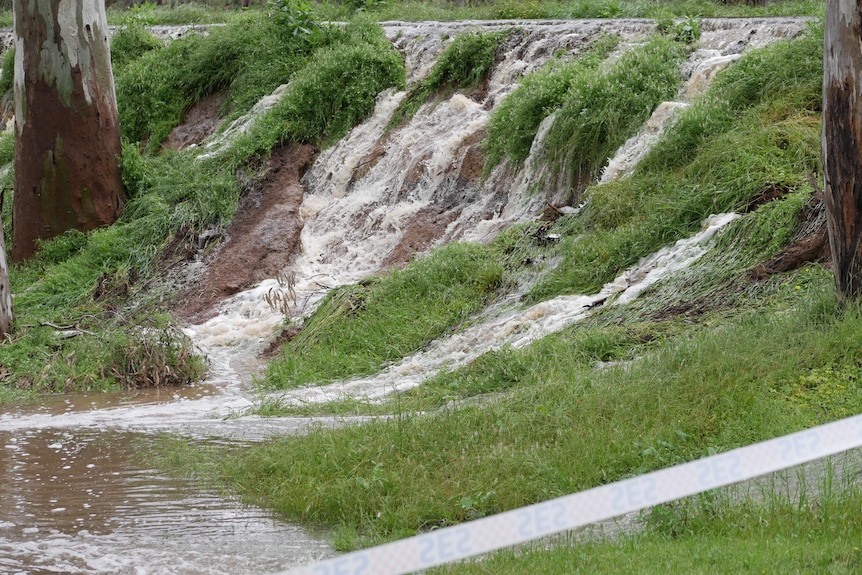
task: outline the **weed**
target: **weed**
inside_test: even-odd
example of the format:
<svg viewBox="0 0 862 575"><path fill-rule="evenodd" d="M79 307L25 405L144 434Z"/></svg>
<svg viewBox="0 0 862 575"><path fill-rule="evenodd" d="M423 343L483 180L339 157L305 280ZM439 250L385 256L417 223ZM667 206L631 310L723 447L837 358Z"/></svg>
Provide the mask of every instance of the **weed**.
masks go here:
<svg viewBox="0 0 862 575"><path fill-rule="evenodd" d="M165 327L160 329L133 333L128 343L114 358L110 372L126 389L152 388L187 385L199 380L205 371L201 358L195 354L190 339L177 328Z"/></svg>

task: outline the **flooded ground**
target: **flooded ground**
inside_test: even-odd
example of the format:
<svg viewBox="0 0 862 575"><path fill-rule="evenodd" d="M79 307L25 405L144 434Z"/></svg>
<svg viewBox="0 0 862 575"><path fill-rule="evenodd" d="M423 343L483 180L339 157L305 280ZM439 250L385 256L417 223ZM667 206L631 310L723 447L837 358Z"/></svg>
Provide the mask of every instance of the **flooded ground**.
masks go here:
<svg viewBox="0 0 862 575"><path fill-rule="evenodd" d="M0 417L0 575L37 574L231 575L271 573L330 555L324 532L312 534L191 479L172 478L154 469L141 454L165 431L206 440L245 442L283 433L297 433L313 422L303 419L268 420L234 417L254 402L245 397L240 379L229 367L229 361L215 361L208 384L181 389L130 393L80 395L56 398L31 406L9 406Z"/></svg>
<svg viewBox="0 0 862 575"><path fill-rule="evenodd" d="M303 313L330 288L360 280L440 243L457 239L486 241L505 226L535 219L549 204L563 209L568 191L548 186L529 158L522 173L504 165L482 180L478 151L492 107L512 91L521 75L539 68L561 50L575 53L592 38L606 32L619 34L630 48L655 27L651 21L580 21L572 22L520 22L522 46L513 48L496 68L486 90L474 100L458 93L446 101L424 106L408 124L392 132L386 126L405 93L382 94L373 117L319 157L302 181L304 198L294 217L302 217L301 245L284 277L265 280L221 304L216 316L187 330L210 357L212 368L207 384L164 392L68 396L31 406L0 408L0 575L35 574L266 574L330 555L324 535L304 531L193 481L166 477L140 456L161 433L176 433L202 441L254 442L276 434L299 433L310 425L342 425L347 419L307 418L267 419L244 415L259 399L247 380L263 342L285 319L285 309L273 309L264 296L286 290L292 312ZM311 402L358 396L373 398L418 384L438 370L457 366L489 348L524 345L583 316L586 310L613 295L626 302L653 280L686 264L702 252L695 244L678 243L663 259L642 262L637 277L625 275L605 293L559 298L528 309L504 309L468 330L445 339L375 377L283 394L282 401ZM687 73L701 89L715 71L746 49L802 33L807 19L748 20L704 20L701 49L686 63ZM405 56L411 81L426 75L447 39L466 30L511 28L514 23L388 23L385 33ZM614 178L623 175L636 160L621 158L614 163ZM632 141L630 155L635 158L652 140Z"/></svg>
<svg viewBox="0 0 862 575"><path fill-rule="evenodd" d="M0 480L0 573L5 575L55 573L78 574L256 574L272 572L329 555L329 549L321 539L229 497L203 488L198 482L168 477L150 468L135 455L135 449L152 437L123 431L35 429L0 433L2 476Z"/></svg>

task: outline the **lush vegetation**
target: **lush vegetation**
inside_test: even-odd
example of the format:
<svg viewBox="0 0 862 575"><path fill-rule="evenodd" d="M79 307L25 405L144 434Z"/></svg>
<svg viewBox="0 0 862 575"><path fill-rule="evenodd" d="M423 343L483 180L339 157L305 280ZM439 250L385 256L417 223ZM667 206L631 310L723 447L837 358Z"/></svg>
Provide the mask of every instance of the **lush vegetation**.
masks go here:
<svg viewBox="0 0 862 575"><path fill-rule="evenodd" d="M196 460L250 498L303 522L334 526L338 546L349 548L475 518L689 460L862 411L862 383L859 378L860 310L837 311L829 271L814 265L762 279L751 271L797 237L813 204L808 176L818 168L819 52L823 37L814 29L806 37L751 53L723 73L706 96L692 104L634 175L611 184L585 188L586 208L547 227L535 225L512 229L484 249L502 265L496 289L506 291L557 257L563 264L548 270L528 295L536 301L561 293L593 292L648 252L693 232L710 213L736 209L745 213L714 241L714 249L683 273L654 287L628 306L609 305L584 322L521 349L505 349L484 355L463 368L440 375L381 406L344 401L319 408L316 412L393 414L381 420L277 440ZM786 540L798 524L818 525L805 549L838 570L858 562L852 536L833 538L833 528L821 524L819 507L723 503L719 508L680 517L677 510L655 511L654 528L618 541L499 556L486 563L450 569L518 571L528 559L554 573L575 555L586 566L614 566L636 545L650 549L642 569L651 573L662 554L691 551L723 563L706 549L722 541L732 548L726 566L749 565L738 557L777 544L780 565L809 564ZM323 358L313 369L325 372L338 353L354 353L357 332L366 336L365 346L377 346L377 332L396 337L378 322L394 324L413 308L396 298L404 275L423 274L422 282L445 292L451 277L434 269L444 261L439 251L408 269L338 293L310 319L312 328L289 358L273 362L270 382L306 381L294 367L310 358ZM276 405L261 405L267 413L315 413L314 408ZM752 536L738 541L729 534L730 523ZM545 233L560 233L560 244L542 242ZM757 528L767 516L776 522L774 529ZM397 360L397 356L375 356L374 363ZM485 288L461 286L493 297ZM671 564L686 568L682 555Z"/></svg>
<svg viewBox="0 0 862 575"><path fill-rule="evenodd" d="M677 91L679 63L696 35L696 20L686 20L604 67L617 39L600 37L575 60L558 59L529 77L494 114L487 139L487 164L523 161L544 118L560 111L546 142L548 156L578 187L586 203L580 213L508 229L489 245L447 245L399 270L333 291L268 368L265 389L293 387L375 372L469 322L507 294L524 291L526 305L561 294L592 293L647 254L693 233L712 212L741 211L698 262L622 307L610 300L586 320L523 348L496 350L378 405L357 401L298 407L263 400L260 413L374 413L386 418L246 446L197 448L179 439L163 448L163 465L219 479L249 499L294 520L332 528L337 548L348 549L448 525L628 477L862 411L862 310L836 308L830 272L815 263L769 276L753 271L815 225L817 206L809 176L818 170L821 33L816 26L804 37L749 53L720 75L707 94L691 104L631 177L595 186L600 165L661 101ZM263 159L282 142L331 143L369 114L379 91L405 87L402 61L370 21L397 14L490 17L682 16L821 12L822 2L773 2L761 7L702 2L477 2L465 9L438 2L308 2L286 0L269 5L270 16L254 9L231 15L229 24L205 37L193 35L165 46L144 29L164 12L147 6L123 13L113 50L124 132L123 173L130 199L122 221L111 228L46 241L36 259L11 271L17 316L14 339L0 345L0 402L20 399L21 393L180 383L197 378L203 368L169 318L150 311L165 294L154 263L172 238L226 225ZM454 566L440 572L683 571L858 571L861 566L858 485L805 498L772 494L758 503L713 493L645 513L643 529L611 540L557 541L558 546L499 553L480 563ZM160 149L165 138L193 103L217 92L225 93L224 116L237 119L261 96L290 81L283 100L242 136L211 158ZM429 80L410 88L402 119L442 92L475 89L490 70L504 35L469 34L452 39ZM319 17L343 17L364 14L344 27L321 25ZM12 159L11 137L0 137L0 161Z"/></svg>
<svg viewBox="0 0 862 575"><path fill-rule="evenodd" d="M135 384L133 373L147 373L148 358L165 373L158 382L185 383L198 379L203 367L191 350L191 345L166 316L154 315L148 307L163 299L163 291L144 288L159 272L152 265L160 252L178 233L187 234L229 223L241 192L253 180L260 158L282 142L299 141L323 144L339 138L372 111L378 92L404 83L403 63L376 26L359 22L343 27L318 26L301 34L287 34L279 20L251 14L206 36L192 34L166 45L153 39L134 21L119 31L114 57L118 62L116 80L124 143L122 162L123 177L129 197L120 223L85 235L74 232L44 243L37 258L11 270L12 289L15 294L16 333L12 343L0 347L0 364L7 389L41 391L112 388L119 385L154 385L147 377ZM259 96L292 79L284 98L250 130L215 159L197 160L195 151L160 151L160 144L192 103L217 91L228 91L226 114L245 112ZM10 221L12 201L7 193L2 219ZM141 348L164 348L164 358L140 352ZM1 148L11 160L11 136L5 136ZM4 173L5 186L11 188L11 172Z"/></svg>
<svg viewBox="0 0 862 575"><path fill-rule="evenodd" d="M488 169L494 167L505 157L519 164L526 159L542 121L561 107L573 85L585 84L587 74L594 74L601 63L618 45L618 36L606 35L592 42L585 52L566 62L556 57L540 70L525 77L514 92L495 108L489 122L486 155Z"/></svg>
<svg viewBox="0 0 862 575"><path fill-rule="evenodd" d="M564 292L589 293L597 290L618 272L659 247L691 234L708 214L748 209L771 190L791 191L805 186L809 176L817 171L819 156L820 63L822 58L822 36L814 30L803 39L749 54L719 77L709 93L687 109L630 178L591 188L587 193L589 201L581 217L560 223L564 235L564 261L535 287L530 296L537 300Z"/></svg>
<svg viewBox="0 0 862 575"><path fill-rule="evenodd" d="M321 383L354 375L367 375L378 371L389 362L406 356L449 331L452 326L465 321L488 302L500 285L503 270L493 251L484 246L469 244L454 244L435 251L432 257L420 259L403 271L397 271L381 280L372 279L362 284L333 290L298 335L285 346L279 359L273 363L267 377L267 383L274 387L292 387L309 383ZM395 325L402 326L397 331L391 328Z"/></svg>
<svg viewBox="0 0 862 575"><path fill-rule="evenodd" d="M430 74L413 87L390 121L390 126L395 126L411 119L419 107L434 96L447 97L457 90L475 89L487 76L490 72L502 43L512 31L504 31L493 33L473 33L463 34L452 39L436 60Z"/></svg>

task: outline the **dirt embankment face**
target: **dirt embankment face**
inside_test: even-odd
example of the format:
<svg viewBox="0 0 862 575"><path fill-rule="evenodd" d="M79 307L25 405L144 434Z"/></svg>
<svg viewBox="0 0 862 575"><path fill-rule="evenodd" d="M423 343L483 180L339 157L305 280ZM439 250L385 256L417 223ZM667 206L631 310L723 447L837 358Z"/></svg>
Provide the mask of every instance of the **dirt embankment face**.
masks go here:
<svg viewBox="0 0 862 575"><path fill-rule="evenodd" d="M198 281L177 298L176 316L191 323L203 322L216 314L216 305L224 299L265 279L275 277L287 267L298 249L303 224L298 211L305 195L299 179L313 162L318 150L310 145L293 144L273 151L264 179L258 186L241 198L236 214L224 234L224 240L206 260L206 270Z"/></svg>

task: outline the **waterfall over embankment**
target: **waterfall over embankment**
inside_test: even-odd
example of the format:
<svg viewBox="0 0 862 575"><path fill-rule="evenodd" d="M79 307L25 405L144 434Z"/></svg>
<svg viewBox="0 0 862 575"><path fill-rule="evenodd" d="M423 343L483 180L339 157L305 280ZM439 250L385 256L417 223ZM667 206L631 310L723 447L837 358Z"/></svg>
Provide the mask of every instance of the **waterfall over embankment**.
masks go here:
<svg viewBox="0 0 862 575"><path fill-rule="evenodd" d="M284 309L273 311L271 294L289 302L290 314L302 315L329 289L356 281L402 263L438 244L455 240L488 241L508 226L540 217L546 210L563 213L579 202L579 192L544 161L543 139L554 119L550 115L539 129L528 158L519 166L505 160L484 174L483 145L491 112L517 87L520 79L554 59L575 59L602 33L620 37L618 52L637 49L657 28L652 20L583 20L579 21L543 21L424 23L391 22L383 24L387 36L404 56L409 82L425 79L448 42L459 34L513 30L485 84L467 93L458 92L426 102L410 120L393 127L390 120L408 93L388 91L379 96L373 116L319 156L303 179L305 196L299 211L302 222L301 248L279 279L268 279L222 305L220 315L191 329L201 344L219 346L268 337L283 320ZM675 102L662 103L640 133L625 144L604 171L603 181L628 174L687 100L703 92L718 70L734 61L743 51L802 33L809 20L801 19L704 19L698 47L681 66L680 74L686 79Z"/></svg>

